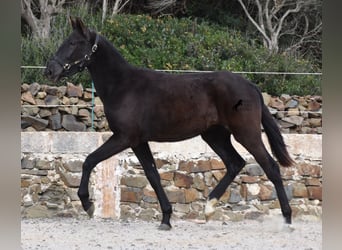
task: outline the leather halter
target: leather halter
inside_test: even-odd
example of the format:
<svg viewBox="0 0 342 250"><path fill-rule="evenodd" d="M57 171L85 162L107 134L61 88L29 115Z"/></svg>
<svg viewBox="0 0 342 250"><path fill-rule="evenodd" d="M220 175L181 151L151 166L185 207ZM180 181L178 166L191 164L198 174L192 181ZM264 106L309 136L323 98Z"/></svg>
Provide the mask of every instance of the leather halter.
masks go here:
<svg viewBox="0 0 342 250"><path fill-rule="evenodd" d="M91 59L92 54L94 54L98 48L98 44L99 36L97 33L96 36L95 42L91 49L91 51L89 54L85 54L81 59L68 63L62 63L60 59L56 56L52 59L55 61L60 64L63 68L64 71L69 71L72 66L78 65L79 67L79 71L83 71L86 66L85 67L85 63L90 61Z"/></svg>

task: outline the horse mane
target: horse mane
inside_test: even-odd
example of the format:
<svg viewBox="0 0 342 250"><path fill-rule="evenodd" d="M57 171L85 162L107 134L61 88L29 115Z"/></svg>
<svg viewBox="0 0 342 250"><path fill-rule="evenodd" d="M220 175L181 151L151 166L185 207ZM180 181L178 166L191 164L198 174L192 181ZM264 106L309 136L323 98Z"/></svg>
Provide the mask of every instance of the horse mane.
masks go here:
<svg viewBox="0 0 342 250"><path fill-rule="evenodd" d="M98 45L100 50L102 49L100 48L105 48L106 52L106 53L110 53L113 54L114 57L117 65L117 63L122 63L127 65L131 65L129 63L114 46L112 42L110 41L104 36L97 32L93 30L92 31L92 41L93 45L95 43L96 35L100 36L99 37Z"/></svg>

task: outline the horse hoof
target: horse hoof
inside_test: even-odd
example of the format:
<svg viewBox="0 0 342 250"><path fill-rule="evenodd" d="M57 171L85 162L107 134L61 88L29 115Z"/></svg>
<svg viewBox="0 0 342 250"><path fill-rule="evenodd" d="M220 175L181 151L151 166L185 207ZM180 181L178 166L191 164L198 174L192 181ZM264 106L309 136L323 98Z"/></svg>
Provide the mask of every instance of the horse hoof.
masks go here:
<svg viewBox="0 0 342 250"><path fill-rule="evenodd" d="M205 218L206 222L208 222L214 213L214 212L209 214L205 214Z"/></svg>
<svg viewBox="0 0 342 250"><path fill-rule="evenodd" d="M293 225L287 224L285 226L284 224L282 231L290 233L294 231L295 229Z"/></svg>
<svg viewBox="0 0 342 250"><path fill-rule="evenodd" d="M158 229L163 231L167 231L171 230L172 226L171 228L171 225L165 224L161 224L158 228Z"/></svg>
<svg viewBox="0 0 342 250"><path fill-rule="evenodd" d="M215 197L214 199L208 200L205 207L205 216L207 222L215 212L215 206L218 201Z"/></svg>
<svg viewBox="0 0 342 250"><path fill-rule="evenodd" d="M93 218L95 209L95 207L93 203L91 205L86 212L87 212L88 216L91 218Z"/></svg>

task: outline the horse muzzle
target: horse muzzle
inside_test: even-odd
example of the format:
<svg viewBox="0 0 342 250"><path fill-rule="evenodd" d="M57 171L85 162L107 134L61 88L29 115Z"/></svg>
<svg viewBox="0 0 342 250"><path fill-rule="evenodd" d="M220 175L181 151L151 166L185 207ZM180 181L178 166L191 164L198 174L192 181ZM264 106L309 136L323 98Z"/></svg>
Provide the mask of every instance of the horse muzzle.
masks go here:
<svg viewBox="0 0 342 250"><path fill-rule="evenodd" d="M52 59L48 62L46 67L44 71L44 75L50 80L55 83L62 77L63 69L63 67L57 62Z"/></svg>

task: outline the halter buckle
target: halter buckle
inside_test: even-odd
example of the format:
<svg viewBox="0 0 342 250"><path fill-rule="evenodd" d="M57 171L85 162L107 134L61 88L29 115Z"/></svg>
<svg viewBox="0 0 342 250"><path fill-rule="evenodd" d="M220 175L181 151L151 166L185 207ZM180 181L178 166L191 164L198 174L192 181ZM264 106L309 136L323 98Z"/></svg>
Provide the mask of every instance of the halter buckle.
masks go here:
<svg viewBox="0 0 342 250"><path fill-rule="evenodd" d="M98 46L99 45L95 44L91 47L93 48L91 49L93 53L97 50Z"/></svg>
<svg viewBox="0 0 342 250"><path fill-rule="evenodd" d="M67 64L64 64L63 68L66 70L69 70L71 68L71 64L65 63Z"/></svg>

